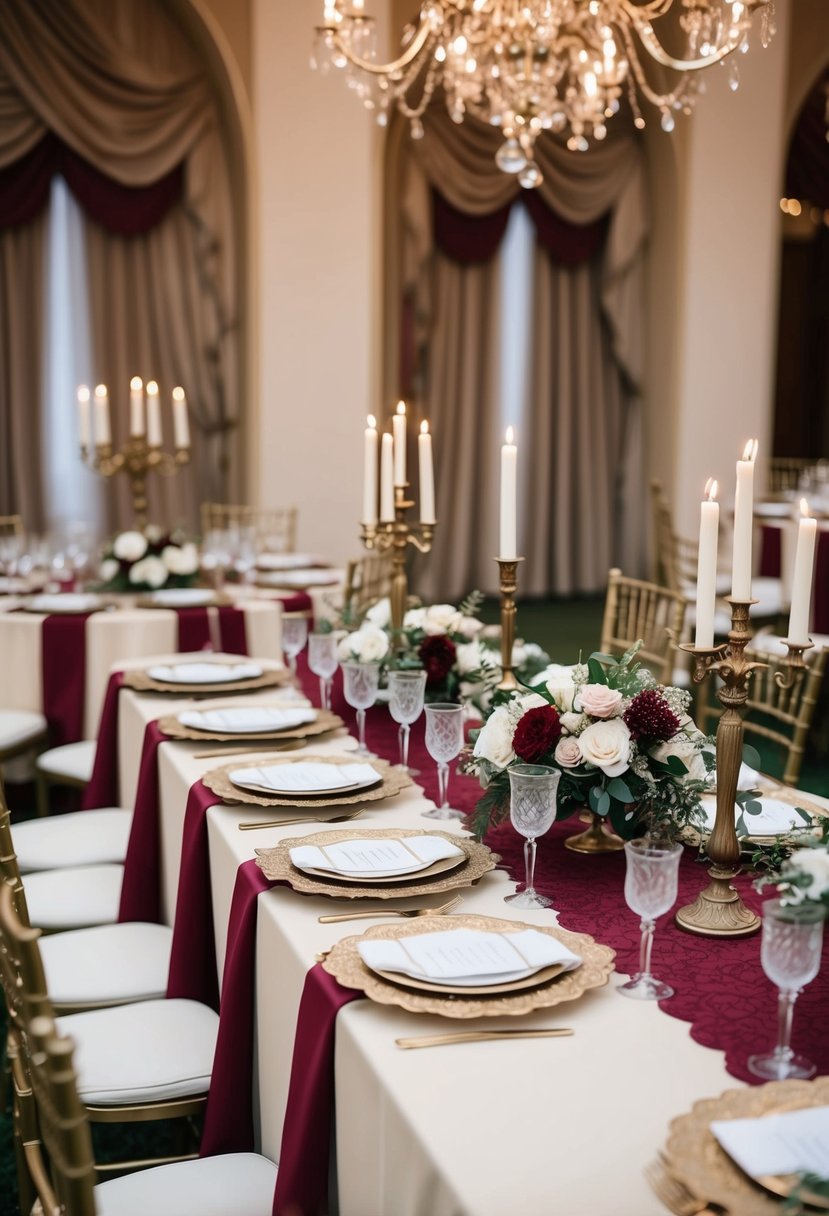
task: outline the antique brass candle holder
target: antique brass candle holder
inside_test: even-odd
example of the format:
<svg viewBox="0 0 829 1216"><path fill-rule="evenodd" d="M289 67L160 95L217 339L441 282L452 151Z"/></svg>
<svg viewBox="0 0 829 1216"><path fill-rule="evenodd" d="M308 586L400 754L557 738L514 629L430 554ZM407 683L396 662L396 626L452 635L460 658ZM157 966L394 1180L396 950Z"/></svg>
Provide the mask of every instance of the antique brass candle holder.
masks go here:
<svg viewBox="0 0 829 1216"><path fill-rule="evenodd" d="M81 460L90 469L107 479L120 473L125 473L129 477L135 526L140 530L146 526L148 505L146 489L146 477L152 471L168 477L175 475L179 469L189 463L190 453L189 448L178 448L173 455L147 443L146 438L132 436L122 451L114 453L110 444L98 444L92 452L83 444L80 450Z"/></svg>
<svg viewBox="0 0 829 1216"><path fill-rule="evenodd" d="M515 637L515 625L517 611L514 598L517 588L517 576L518 564L524 560L521 556L513 559L496 558L499 570L501 605L500 611L501 619L501 656L502 678L496 688L503 691L512 691L517 689L518 685L513 668L513 653Z"/></svg>
<svg viewBox="0 0 829 1216"><path fill-rule="evenodd" d="M408 598L407 556L410 545L423 554L430 553L436 523L421 522L417 527L407 521L407 512L416 504L407 497L408 484L395 486L395 519L391 521L381 521L374 525L361 524L361 540L367 550L390 554L392 563L392 582L390 595L392 628L396 639L400 639Z"/></svg>

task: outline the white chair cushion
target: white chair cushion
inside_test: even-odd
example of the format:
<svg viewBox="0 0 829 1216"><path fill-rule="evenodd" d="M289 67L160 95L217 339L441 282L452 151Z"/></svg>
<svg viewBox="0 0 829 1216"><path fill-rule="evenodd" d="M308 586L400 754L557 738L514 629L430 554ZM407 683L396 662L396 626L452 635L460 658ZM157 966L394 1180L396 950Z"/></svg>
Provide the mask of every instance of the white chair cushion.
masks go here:
<svg viewBox="0 0 829 1216"><path fill-rule="evenodd" d="M97 1216L189 1216L271 1216L278 1167L270 1161L255 1154L229 1154L155 1167L101 1183L94 1190Z"/></svg>
<svg viewBox="0 0 829 1216"><path fill-rule="evenodd" d="M173 930L168 927L151 923L131 922L76 930L44 937L39 943L50 997L56 1005L111 1005L133 1001L163 998L166 992Z"/></svg>
<svg viewBox="0 0 829 1216"><path fill-rule="evenodd" d="M125 859L133 812L119 808L102 808L30 820L13 825L13 840L21 871L41 871L89 865L121 862Z"/></svg>
<svg viewBox="0 0 829 1216"><path fill-rule="evenodd" d="M63 930L117 922L124 866L113 864L47 871L26 875L24 885L31 925L50 930Z"/></svg>
<svg viewBox="0 0 829 1216"><path fill-rule="evenodd" d="M81 741L50 749L40 754L37 759L36 766L38 770L54 777L67 777L77 781L88 782L91 778L95 757L96 741Z"/></svg>
<svg viewBox="0 0 829 1216"><path fill-rule="evenodd" d="M75 1042L75 1062L80 1096L86 1104L107 1106L153 1102L204 1094L209 1087L218 1028L218 1015L207 1006L194 1001L171 999L144 1002L73 1014L56 1019L60 1032L71 1036Z"/></svg>
<svg viewBox="0 0 829 1216"><path fill-rule="evenodd" d="M30 711L6 709L0 709L0 751L5 749L19 746L29 741L34 741L47 730L47 719L41 713Z"/></svg>

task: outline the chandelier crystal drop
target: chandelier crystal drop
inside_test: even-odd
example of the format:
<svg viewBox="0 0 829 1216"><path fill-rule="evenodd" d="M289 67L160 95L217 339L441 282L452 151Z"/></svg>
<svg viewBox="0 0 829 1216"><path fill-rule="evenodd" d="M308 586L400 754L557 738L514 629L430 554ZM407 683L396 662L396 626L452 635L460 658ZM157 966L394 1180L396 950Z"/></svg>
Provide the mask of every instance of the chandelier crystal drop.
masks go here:
<svg viewBox="0 0 829 1216"><path fill-rule="evenodd" d="M761 44L766 47L774 33L772 0L430 0L423 0L417 19L405 29L399 56L389 63L377 62L375 21L364 9L365 0L325 0L322 24L317 29L312 65L325 72L332 66L344 72L349 86L383 126L394 103L410 121L412 138L423 137L422 117L437 88L442 88L450 118L460 124L469 113L500 129L505 137L496 157L500 169L517 176L526 189L541 184L541 174L534 162L534 143L543 130L568 133L567 147L581 152L607 136L606 122L618 112L623 96L628 98L637 128L645 127L640 100L658 109L663 130L674 129L674 111L690 113L703 84L698 73L748 49L755 13L759 18ZM669 92L651 82L644 68L650 59L672 76ZM736 57L726 67L730 89L738 88L739 74Z"/></svg>

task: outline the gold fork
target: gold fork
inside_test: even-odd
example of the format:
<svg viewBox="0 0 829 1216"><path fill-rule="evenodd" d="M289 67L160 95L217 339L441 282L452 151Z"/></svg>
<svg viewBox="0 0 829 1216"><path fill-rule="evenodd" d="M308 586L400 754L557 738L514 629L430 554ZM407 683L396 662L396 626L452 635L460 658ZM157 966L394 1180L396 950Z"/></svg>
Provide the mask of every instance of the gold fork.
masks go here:
<svg viewBox="0 0 829 1216"><path fill-rule="evenodd" d="M478 1031L456 1032L435 1035L396 1039L395 1044L402 1049L413 1049L479 1042L519 1039L535 1039L571 1036L575 1033L571 1028L559 1027L553 1028L519 1029L494 1029L487 1031Z"/></svg>
<svg viewBox="0 0 829 1216"><path fill-rule="evenodd" d="M442 906L412 909L391 909L344 913L331 915L323 915L318 918L319 923L329 924L374 917L382 917L393 916L405 918L412 918L444 915L462 902L462 896L455 896Z"/></svg>
<svg viewBox="0 0 829 1216"><path fill-rule="evenodd" d="M357 810L324 819L317 819L312 816L306 816L302 818L294 818L241 823L238 824L239 830L251 830L263 828L291 826L314 823L339 823L352 820L363 814L366 808L362 807Z"/></svg>
<svg viewBox="0 0 829 1216"><path fill-rule="evenodd" d="M717 1210L698 1198L679 1180L670 1173L664 1160L660 1159L646 1166L644 1172L647 1181L656 1195L675 1216L718 1216Z"/></svg>

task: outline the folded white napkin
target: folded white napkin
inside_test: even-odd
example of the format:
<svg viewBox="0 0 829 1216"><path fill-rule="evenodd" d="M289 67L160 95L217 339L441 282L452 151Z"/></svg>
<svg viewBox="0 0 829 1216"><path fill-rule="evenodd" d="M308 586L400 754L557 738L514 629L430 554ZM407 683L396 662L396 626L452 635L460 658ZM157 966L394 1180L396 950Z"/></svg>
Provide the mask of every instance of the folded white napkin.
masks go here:
<svg viewBox="0 0 829 1216"><path fill-rule="evenodd" d="M54 614L91 611L101 606L102 601L99 595L69 592L60 594L44 594L33 597L26 606L32 611Z"/></svg>
<svg viewBox="0 0 829 1216"><path fill-rule="evenodd" d="M164 606L177 607L205 605L211 603L215 598L215 593L209 589L197 588L170 588L154 592L151 597L153 603Z"/></svg>
<svg viewBox="0 0 829 1216"><path fill-rule="evenodd" d="M345 788L369 786L379 781L381 774L370 765L362 763L354 763L338 765L309 762L297 762L286 764L237 769L230 773L230 780L237 785L254 785L277 792L300 793L311 791L332 792Z"/></svg>
<svg viewBox="0 0 829 1216"><path fill-rule="evenodd" d="M764 796L758 800L762 808L759 814L751 814L739 807L735 807L735 821L742 812L745 824L751 835L762 836L769 836L786 834L794 830L806 831L809 826L794 806L779 799ZM712 795L707 795L701 800L707 827L713 827L716 814L716 798Z"/></svg>
<svg viewBox="0 0 829 1216"><path fill-rule="evenodd" d="M711 1131L721 1146L746 1174L755 1178L767 1174L814 1173L822 1177L829 1177L829 1105L762 1117L716 1121L711 1123Z"/></svg>
<svg viewBox="0 0 829 1216"><path fill-rule="evenodd" d="M437 836L425 834L421 836L391 839L363 838L328 844L323 847L312 845L298 846L290 850L291 863L299 869L312 869L355 877L382 877L414 873L427 868L435 862L447 858L462 856L464 852L449 841Z"/></svg>
<svg viewBox="0 0 829 1216"><path fill-rule="evenodd" d="M263 670L259 665L252 663L226 664L205 662L201 663L195 662L170 665L160 665L150 668L148 674L152 678L160 681L187 684L202 683L206 684L221 683L257 678L263 674Z"/></svg>
<svg viewBox="0 0 829 1216"><path fill-rule="evenodd" d="M760 773L756 770L741 762L737 785L738 791L747 791L758 788L762 779ZM717 781L717 774L715 769L710 774L710 784L715 788Z"/></svg>
<svg viewBox="0 0 829 1216"><path fill-rule="evenodd" d="M275 553L263 553L258 556L256 564L259 569L266 570L295 570L318 566L321 559L314 555L302 553L289 553L285 554Z"/></svg>
<svg viewBox="0 0 829 1216"><path fill-rule="evenodd" d="M272 575L266 578L268 583L276 586L305 588L303 587L331 585L339 582L341 577L335 570L310 568L298 570L289 570Z"/></svg>
<svg viewBox="0 0 829 1216"><path fill-rule="evenodd" d="M582 960L551 936L532 929L505 934L468 929L458 929L435 933L427 933L390 940L367 940L357 945L364 962L373 970L390 971L436 982L446 981L470 987L521 979L549 965L562 964L566 971L578 967Z"/></svg>
<svg viewBox="0 0 829 1216"><path fill-rule="evenodd" d="M183 711L177 718L183 725L202 730L241 734L284 730L314 721L317 715L315 710L308 708L239 707L199 711L195 710Z"/></svg>

